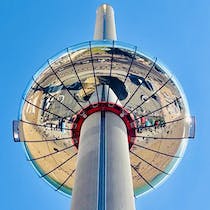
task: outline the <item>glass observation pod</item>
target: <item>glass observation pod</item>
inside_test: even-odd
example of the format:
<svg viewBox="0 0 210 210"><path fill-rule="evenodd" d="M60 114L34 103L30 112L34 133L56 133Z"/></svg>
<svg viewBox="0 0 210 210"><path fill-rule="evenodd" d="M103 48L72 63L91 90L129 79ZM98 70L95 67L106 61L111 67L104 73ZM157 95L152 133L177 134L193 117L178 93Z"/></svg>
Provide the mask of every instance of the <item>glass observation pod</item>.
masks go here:
<svg viewBox="0 0 210 210"><path fill-rule="evenodd" d="M128 133L128 145L130 152L130 162L133 180L134 193L137 197L155 188L169 177L183 156L189 138L193 138L195 130L195 119L191 117L185 95L176 79L157 59L153 59L138 51L136 46L116 41L103 41L91 41L71 46L50 59L46 63L32 78L23 95L23 100L20 109L18 121L14 121L13 127L14 131L14 141L23 143L27 157L41 177L57 190L71 197L73 187L79 142L78 124L74 125L79 116L85 119L87 112L105 103L107 99L101 103L98 97L94 103L89 98L98 91L99 86L108 86L117 96L116 102L108 105L119 108L120 115L127 115Z"/></svg>

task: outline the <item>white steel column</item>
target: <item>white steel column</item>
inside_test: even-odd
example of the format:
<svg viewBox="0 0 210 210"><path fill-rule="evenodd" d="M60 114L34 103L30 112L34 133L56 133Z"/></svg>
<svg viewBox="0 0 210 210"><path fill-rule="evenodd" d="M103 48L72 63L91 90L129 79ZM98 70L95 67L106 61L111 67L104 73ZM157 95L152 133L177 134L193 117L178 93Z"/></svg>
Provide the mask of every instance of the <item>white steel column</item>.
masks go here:
<svg viewBox="0 0 210 210"><path fill-rule="evenodd" d="M130 164L129 151L126 126L121 118L112 112L101 111L94 113L88 117L84 122L81 129L77 166L72 198L72 205L71 210L135 210L132 178ZM108 87L98 87L100 98L103 99L107 99ZM111 100L116 101L116 96L113 91L109 88L109 101ZM93 94L92 98L96 97Z"/></svg>
<svg viewBox="0 0 210 210"><path fill-rule="evenodd" d="M96 19L94 36L94 40L117 40L117 37L115 23L114 12L113 8L110 5L106 4L102 4L97 10L96 15Z"/></svg>

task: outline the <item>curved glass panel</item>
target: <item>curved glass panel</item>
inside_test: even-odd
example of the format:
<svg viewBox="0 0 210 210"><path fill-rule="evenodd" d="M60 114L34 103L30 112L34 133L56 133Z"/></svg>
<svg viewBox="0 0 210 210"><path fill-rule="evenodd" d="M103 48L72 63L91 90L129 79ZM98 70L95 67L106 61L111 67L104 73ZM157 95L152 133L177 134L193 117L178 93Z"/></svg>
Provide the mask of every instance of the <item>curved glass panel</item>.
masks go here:
<svg viewBox="0 0 210 210"><path fill-rule="evenodd" d="M179 84L170 71L157 61L157 59L153 59L138 51L135 46L117 41L91 41L72 46L62 51L51 58L48 61L34 76L27 88L23 96L23 102L20 108L19 123L14 123L14 134L17 141L24 142L24 146L29 159L36 170L51 186L67 195L71 195L73 186L76 167L77 153L76 141L73 135L75 115L85 116L84 110L89 106L97 106L97 103L101 102L99 97L96 97L93 105L92 95L97 95L98 88L105 85L113 91L117 97L115 103L121 106L130 115L133 120L130 124L135 128L135 136L131 136L130 155L131 166L135 196L140 196L161 184L173 171L181 159L186 148L187 144L187 138L192 138L194 135L194 118L190 117L188 105L184 94Z"/></svg>

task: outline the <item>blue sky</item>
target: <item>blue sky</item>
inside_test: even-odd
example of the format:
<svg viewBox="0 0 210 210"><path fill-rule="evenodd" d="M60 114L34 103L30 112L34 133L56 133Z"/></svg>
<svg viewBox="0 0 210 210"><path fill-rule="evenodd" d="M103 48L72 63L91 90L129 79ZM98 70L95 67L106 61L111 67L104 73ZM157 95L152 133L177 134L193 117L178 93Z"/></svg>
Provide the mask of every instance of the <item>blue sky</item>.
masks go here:
<svg viewBox="0 0 210 210"><path fill-rule="evenodd" d="M210 113L210 70L209 66L210 54L210 4L208 0L163 0L155 1L147 0L113 1L108 2L114 7L117 26L118 40L137 45L143 51L159 58L175 75L181 83L189 102L191 113L196 116L197 121L196 128L196 139L190 141L183 160L173 175L158 189L136 200L136 209L147 210L185 210L210 209L210 161L209 154L210 142L208 138ZM2 210L48 210L69 209L70 199L54 191L44 181L40 180L32 167L26 159L22 146L13 142L12 135L12 120L17 118L18 111L22 93L31 77L42 64L51 56L68 46L92 39L95 20L95 9L104 2L97 0L81 1L59 0L35 0L0 0L0 67L1 75L0 79L1 89L0 93L1 125L0 140L1 188L0 197Z"/></svg>

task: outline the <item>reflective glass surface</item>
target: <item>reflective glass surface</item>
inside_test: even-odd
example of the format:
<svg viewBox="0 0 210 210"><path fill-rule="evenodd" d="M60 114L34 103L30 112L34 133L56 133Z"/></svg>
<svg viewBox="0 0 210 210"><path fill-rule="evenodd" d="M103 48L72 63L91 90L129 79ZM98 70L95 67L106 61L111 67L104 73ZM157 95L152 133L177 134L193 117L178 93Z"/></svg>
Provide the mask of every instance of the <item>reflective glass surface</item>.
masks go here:
<svg viewBox="0 0 210 210"><path fill-rule="evenodd" d="M118 98L115 103L120 103L123 108L127 110L134 119L133 123L136 127L136 136L132 136L134 144L130 149L130 158L134 189L135 196L141 195L156 187L166 179L173 171L183 155L187 144L187 139L194 137L194 119L190 117L188 106L184 94L173 75L163 66L158 63L157 59L152 59L142 53L134 46L116 41L94 41L90 42L85 42L68 48L62 51L57 55L52 57L48 61L34 76L27 87L24 94L19 116L19 124L14 123L14 136L17 141L23 142L25 148L29 159L39 174L55 188L60 191L71 196L73 186L76 167L77 153L77 149L74 145L72 137L72 123L77 113L91 104L90 97L97 91L97 87L101 85L106 85L110 87Z"/></svg>

